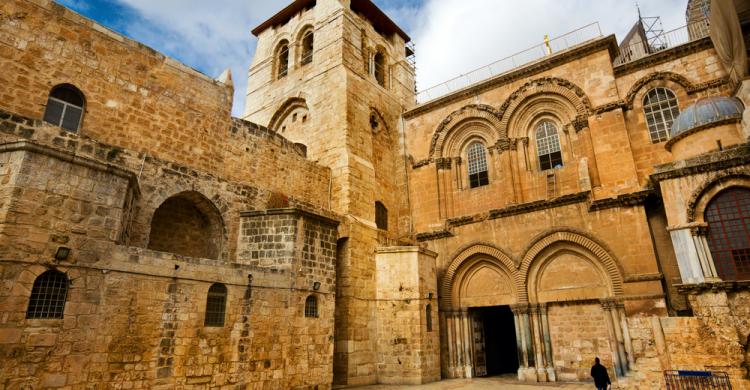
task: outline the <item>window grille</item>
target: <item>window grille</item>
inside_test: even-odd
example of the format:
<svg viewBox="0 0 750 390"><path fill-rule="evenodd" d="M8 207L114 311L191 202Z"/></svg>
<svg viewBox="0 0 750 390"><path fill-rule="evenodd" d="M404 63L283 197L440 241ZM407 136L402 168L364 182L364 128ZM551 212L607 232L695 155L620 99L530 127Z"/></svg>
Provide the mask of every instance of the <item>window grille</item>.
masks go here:
<svg viewBox="0 0 750 390"><path fill-rule="evenodd" d="M63 128L72 132L78 132L84 110L84 99L82 93L76 88L71 85L64 84L53 88L48 98L43 120L49 123Z"/></svg>
<svg viewBox="0 0 750 390"><path fill-rule="evenodd" d="M209 288L207 296L205 320L204 321L204 326L211 327L223 327L225 322L225 314L227 295L227 289L223 284L215 283Z"/></svg>
<svg viewBox="0 0 750 390"><path fill-rule="evenodd" d="M386 207L380 202L376 200L375 207L376 225L378 229L384 230L388 230L388 211Z"/></svg>
<svg viewBox="0 0 750 390"><path fill-rule="evenodd" d="M278 80L284 77L288 74L289 58L289 49L288 45L285 41L280 47L278 54Z"/></svg>
<svg viewBox="0 0 750 390"><path fill-rule="evenodd" d="M750 190L743 188L734 187L721 192L710 202L706 209L705 218L708 223L708 243L718 275L724 280L745 280L750 279Z"/></svg>
<svg viewBox="0 0 750 390"><path fill-rule="evenodd" d="M535 132L536 138L538 158L539 158L540 170L548 170L554 168L559 168L563 166L560 142L556 126L550 121L542 121L537 127Z"/></svg>
<svg viewBox="0 0 750 390"><path fill-rule="evenodd" d="M26 319L46 319L63 318L64 308L67 297L69 282L67 276L59 271L49 270L38 276L34 282L27 311Z"/></svg>
<svg viewBox="0 0 750 390"><path fill-rule="evenodd" d="M304 316L310 318L318 318L318 304L317 299L314 295L309 295L305 301Z"/></svg>
<svg viewBox="0 0 750 390"><path fill-rule="evenodd" d="M313 57L314 41L314 36L312 31L308 31L304 36L302 42L302 51L301 64L304 65L312 62Z"/></svg>
<svg viewBox="0 0 750 390"><path fill-rule="evenodd" d="M669 133L671 129L673 121L678 117L680 112L675 94L669 89L659 87L649 91L644 98L643 104L646 121L652 143L657 143L665 141L669 138Z"/></svg>
<svg viewBox="0 0 750 390"><path fill-rule="evenodd" d="M432 315L431 310L432 312L431 304L427 304L426 307L426 327L428 332L430 332L433 330L432 319Z"/></svg>
<svg viewBox="0 0 750 390"><path fill-rule="evenodd" d="M485 149L484 145L478 141L470 145L467 150L468 171L469 177L470 188L473 188L486 185L488 184L488 172Z"/></svg>
<svg viewBox="0 0 750 390"><path fill-rule="evenodd" d="M666 390L710 389L713 390L731 390L732 386L727 372L713 371L697 371L671 370L664 372Z"/></svg>

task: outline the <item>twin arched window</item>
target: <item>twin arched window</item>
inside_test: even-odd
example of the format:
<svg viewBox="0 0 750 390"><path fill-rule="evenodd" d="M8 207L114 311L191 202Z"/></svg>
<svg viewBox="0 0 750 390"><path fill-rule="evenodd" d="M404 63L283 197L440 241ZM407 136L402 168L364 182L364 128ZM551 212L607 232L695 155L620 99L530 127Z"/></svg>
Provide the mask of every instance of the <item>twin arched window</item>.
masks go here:
<svg viewBox="0 0 750 390"><path fill-rule="evenodd" d="M63 128L72 132L76 132L79 130L85 106L85 100L83 94L75 87L69 84L62 84L53 88L49 95L45 111L43 120L49 123Z"/></svg>
<svg viewBox="0 0 750 390"><path fill-rule="evenodd" d="M301 46L301 55L300 64L304 65L312 62L313 58L314 38L313 31L309 29L303 36Z"/></svg>
<svg viewBox="0 0 750 390"><path fill-rule="evenodd" d="M723 191L710 201L705 212L705 219L708 224L708 242L718 276L725 280L745 280L750 279L750 189L734 187Z"/></svg>
<svg viewBox="0 0 750 390"><path fill-rule="evenodd" d="M66 302L69 283L67 276L63 273L55 270L48 270L37 277L34 282L26 315L27 319L54 319L63 318L64 308Z"/></svg>
<svg viewBox="0 0 750 390"><path fill-rule="evenodd" d="M535 132L536 144L540 170L549 170L549 169L562 167L563 165L560 143L557 128L554 123L548 120L544 120L537 125Z"/></svg>
<svg viewBox="0 0 750 390"><path fill-rule="evenodd" d="M467 160L470 188L475 188L489 184L488 177L488 169L486 155L486 147L480 142L474 142L467 147Z"/></svg>
<svg viewBox="0 0 750 390"><path fill-rule="evenodd" d="M669 138L669 134L673 121L680 115L677 99L673 91L662 87L658 87L652 89L645 94L643 101L643 109L650 137L652 143L657 143L665 141Z"/></svg>
<svg viewBox="0 0 750 390"><path fill-rule="evenodd" d="M276 52L277 70L277 79L281 79L287 76L289 67L289 45L288 41L284 40L279 44Z"/></svg>
<svg viewBox="0 0 750 390"><path fill-rule="evenodd" d="M225 322L225 315L227 296L227 290L226 286L220 283L215 283L209 288L207 296L204 326L211 327L223 327Z"/></svg>
<svg viewBox="0 0 750 390"><path fill-rule="evenodd" d="M385 56L382 51L378 50L373 57L371 71L375 78L377 82L380 86L385 87L385 76L386 72L385 65Z"/></svg>

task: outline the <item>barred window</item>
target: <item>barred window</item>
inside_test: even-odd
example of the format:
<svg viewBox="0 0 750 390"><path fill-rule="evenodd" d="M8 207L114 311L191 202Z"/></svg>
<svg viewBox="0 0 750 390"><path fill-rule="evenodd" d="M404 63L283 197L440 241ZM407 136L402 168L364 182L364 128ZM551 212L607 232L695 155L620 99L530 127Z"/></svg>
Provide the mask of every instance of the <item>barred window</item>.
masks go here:
<svg viewBox="0 0 750 390"><path fill-rule="evenodd" d="M304 312L305 317L314 318L318 318L318 306L317 297L311 295L306 298Z"/></svg>
<svg viewBox="0 0 750 390"><path fill-rule="evenodd" d="M433 330L432 319L432 315L431 310L432 312L431 304L427 304L426 307L426 327L428 332L430 332Z"/></svg>
<svg viewBox="0 0 750 390"><path fill-rule="evenodd" d="M384 204L379 201L375 201L375 213L376 225L378 229L387 230L388 228L388 211Z"/></svg>
<svg viewBox="0 0 750 390"><path fill-rule="evenodd" d="M750 189L735 187L720 192L708 205L705 214L705 218L708 223L708 242L718 276L727 281L742 280L750 280Z"/></svg>
<svg viewBox="0 0 750 390"><path fill-rule="evenodd" d="M215 283L209 288L207 296L205 320L204 321L204 326L211 327L223 327L225 322L225 314L227 295L227 290L226 286L220 283Z"/></svg>
<svg viewBox="0 0 750 390"><path fill-rule="evenodd" d="M83 95L76 87L68 84L62 84L52 89L48 98L43 120L49 123L63 128L72 132L78 132L84 110L85 103Z"/></svg>
<svg viewBox="0 0 750 390"><path fill-rule="evenodd" d="M480 187L488 184L488 171L486 157L486 150L483 144L479 142L473 142L467 149L468 171L470 188Z"/></svg>
<svg viewBox="0 0 750 390"><path fill-rule="evenodd" d="M680 113L676 96L670 89L659 87L650 90L645 96L643 102L643 107L651 141L653 143L657 143L665 141L669 138L669 133L671 129L673 121L678 117Z"/></svg>
<svg viewBox="0 0 750 390"><path fill-rule="evenodd" d="M556 126L551 121L545 120L538 124L535 132L538 158L539 160L540 170L548 170L554 168L558 168L563 166L560 142Z"/></svg>
<svg viewBox="0 0 750 390"><path fill-rule="evenodd" d="M31 319L48 319L63 318L64 308L67 297L69 282L67 277L64 273L54 270L49 270L38 276L34 282L27 311L26 318Z"/></svg>
<svg viewBox="0 0 750 390"><path fill-rule="evenodd" d="M312 30L306 32L302 40L302 49L301 64L304 65L312 62L313 58L314 40L314 36Z"/></svg>
<svg viewBox="0 0 750 390"><path fill-rule="evenodd" d="M289 50L288 41L282 41L277 50L277 79L280 79L284 77L288 74L289 60Z"/></svg>

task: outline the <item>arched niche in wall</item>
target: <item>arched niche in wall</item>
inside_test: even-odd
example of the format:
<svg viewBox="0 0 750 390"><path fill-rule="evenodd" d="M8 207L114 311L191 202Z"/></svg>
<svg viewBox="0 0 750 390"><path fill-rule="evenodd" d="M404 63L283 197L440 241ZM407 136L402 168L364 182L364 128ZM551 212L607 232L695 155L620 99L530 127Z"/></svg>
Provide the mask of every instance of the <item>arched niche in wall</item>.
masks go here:
<svg viewBox="0 0 750 390"><path fill-rule="evenodd" d="M200 258L219 259L224 241L224 225L220 212L212 202L200 193L193 191L185 191L172 196L165 200L156 210L151 220L151 225L147 249L173 253L184 256Z"/></svg>

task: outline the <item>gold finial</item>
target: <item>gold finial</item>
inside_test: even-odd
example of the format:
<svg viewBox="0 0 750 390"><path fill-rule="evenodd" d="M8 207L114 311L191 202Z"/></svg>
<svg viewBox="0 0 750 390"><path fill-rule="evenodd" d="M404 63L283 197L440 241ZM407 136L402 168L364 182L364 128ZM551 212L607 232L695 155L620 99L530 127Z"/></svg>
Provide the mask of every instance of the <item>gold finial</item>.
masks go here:
<svg viewBox="0 0 750 390"><path fill-rule="evenodd" d="M552 49L551 49L549 36L546 33L544 37L544 42L546 46L547 54L552 54Z"/></svg>

